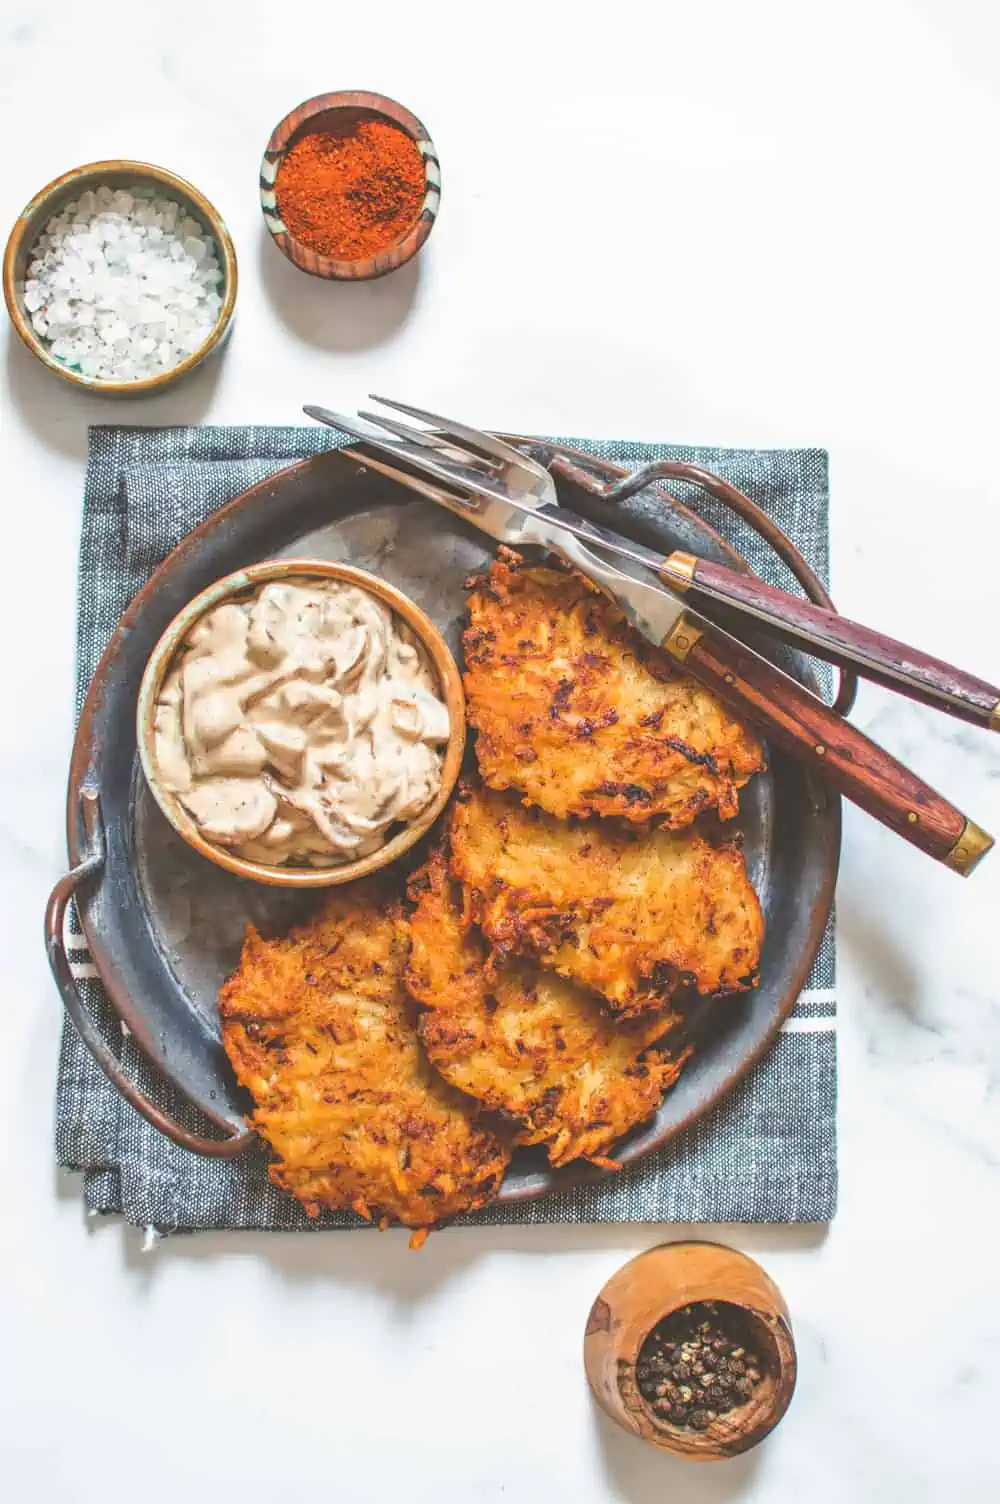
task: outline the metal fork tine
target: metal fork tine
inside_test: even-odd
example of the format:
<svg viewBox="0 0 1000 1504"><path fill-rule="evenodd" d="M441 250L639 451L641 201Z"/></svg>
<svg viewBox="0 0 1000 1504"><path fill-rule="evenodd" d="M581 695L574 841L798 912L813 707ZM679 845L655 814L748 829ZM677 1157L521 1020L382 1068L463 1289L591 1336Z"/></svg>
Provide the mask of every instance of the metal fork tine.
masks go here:
<svg viewBox="0 0 1000 1504"><path fill-rule="evenodd" d="M460 449L448 438L411 427L379 414L364 410L359 410L359 417L389 431L405 441L415 443L435 451L440 451L447 457L448 452L453 452L464 461L474 466L479 463L479 457L464 448Z"/></svg>
<svg viewBox="0 0 1000 1504"><path fill-rule="evenodd" d="M358 415L361 419L386 429L400 437L430 448L439 448L446 442L442 438L429 432L414 428L365 409L359 409Z"/></svg>
<svg viewBox="0 0 1000 1504"><path fill-rule="evenodd" d="M416 463L423 460L423 455L416 446L391 441L377 432L373 432L368 425L360 425L355 418L317 406L304 406L303 410L307 415L324 424L347 434L359 441L379 448L390 454L406 457Z"/></svg>
<svg viewBox="0 0 1000 1504"><path fill-rule="evenodd" d="M340 430L366 442L380 442L380 435L372 434L359 425L356 418L352 418L317 405L304 405L302 410L306 415L323 424ZM400 446L392 445L394 449Z"/></svg>
<svg viewBox="0 0 1000 1504"><path fill-rule="evenodd" d="M432 484L427 480L362 453L356 453L355 457L366 467L375 470L417 494L458 512L476 512L478 505L476 498L464 498L453 492Z"/></svg>
<svg viewBox="0 0 1000 1504"><path fill-rule="evenodd" d="M483 457L496 459L520 466L538 478L548 480L548 472L536 462L515 448L492 436L456 421L444 418L429 411L370 393L369 399L433 425L447 435L457 439Z"/></svg>
<svg viewBox="0 0 1000 1504"><path fill-rule="evenodd" d="M360 441L406 462L431 477L461 489L475 491L490 488L488 479L479 471L450 460L446 461L436 456L432 458L426 449L414 443L384 439L358 424L356 420L322 407L309 405L302 408L305 413L316 420L350 435ZM490 494L496 494L491 487Z"/></svg>
<svg viewBox="0 0 1000 1504"><path fill-rule="evenodd" d="M506 515L502 520L495 517L478 496L461 496L455 492L431 484L427 481L365 454L357 454L357 458L368 468L375 470L417 494L445 507L461 518L466 519L501 542L518 542L508 531Z"/></svg>

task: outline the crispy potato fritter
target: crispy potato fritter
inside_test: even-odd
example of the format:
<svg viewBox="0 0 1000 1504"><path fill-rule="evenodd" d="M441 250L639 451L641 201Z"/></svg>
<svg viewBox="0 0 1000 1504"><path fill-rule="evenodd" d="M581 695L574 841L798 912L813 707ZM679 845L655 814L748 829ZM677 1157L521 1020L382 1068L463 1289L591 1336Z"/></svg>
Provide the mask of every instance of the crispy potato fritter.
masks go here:
<svg viewBox="0 0 1000 1504"><path fill-rule="evenodd" d="M506 960L493 967L484 937L464 920L460 886L450 878L444 853L439 850L410 882L412 951L407 976L408 989L426 1011L419 1016L419 1032L431 1062L450 1083L490 1107L515 1117L523 1126L518 1142L545 1145L554 1167L583 1156L607 1168L616 1168L609 1154L616 1140L653 1115L690 1053L684 1048L673 1057L652 1047L680 1021L669 1009L630 1021L609 1019L597 995L523 960Z"/></svg>
<svg viewBox="0 0 1000 1504"><path fill-rule="evenodd" d="M512 1133L439 1078L427 1061L418 1042L411 1003L402 984L409 937L403 908L390 891L370 881L345 887L326 900L314 918L282 939L268 940L249 928L239 968L220 993L223 1042L238 1079L254 1099L253 1124L278 1158L269 1170L273 1182L297 1197L311 1217L325 1210L352 1210L366 1218L424 1229L485 1204L497 1193L510 1158Z"/></svg>
<svg viewBox="0 0 1000 1504"><path fill-rule="evenodd" d="M488 574L470 582L470 622L464 637L469 722L477 731L476 752L481 775L491 789L515 789L525 800L558 817L601 815L680 828L710 808L726 819L738 813L738 791L764 764L760 744L707 689L679 673L672 659L636 634L616 606L580 576L560 569L527 566L513 553L503 548Z"/></svg>
<svg viewBox="0 0 1000 1504"><path fill-rule="evenodd" d="M474 917L492 944L505 954L533 955L542 967L603 994L617 1012L627 1016L660 1007L684 985L702 994L742 991L755 984L764 928L762 910L735 845L712 846L694 831L634 833L602 821L566 823L478 785L465 789L453 807L450 862L454 873L466 886Z"/></svg>

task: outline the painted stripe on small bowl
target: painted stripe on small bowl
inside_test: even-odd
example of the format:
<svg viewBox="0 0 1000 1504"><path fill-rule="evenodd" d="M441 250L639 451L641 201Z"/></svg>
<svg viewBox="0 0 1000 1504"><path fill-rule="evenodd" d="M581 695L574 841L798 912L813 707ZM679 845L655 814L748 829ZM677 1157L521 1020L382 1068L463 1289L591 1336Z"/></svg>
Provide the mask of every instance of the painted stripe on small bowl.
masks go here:
<svg viewBox="0 0 1000 1504"><path fill-rule="evenodd" d="M264 154L259 175L259 193L265 226L280 251L302 271L332 280L357 281L374 279L403 265L420 251L436 221L441 195L441 174L437 153L424 125L396 102L375 94L338 94L317 96L286 116L272 132L271 142L280 137L286 143L276 150L269 145ZM332 270L339 263L300 244L280 217L275 187L292 140L316 128L316 117L341 108L367 110L400 127L419 150L424 174L424 191L418 216L401 240L374 255L348 264L345 271Z"/></svg>

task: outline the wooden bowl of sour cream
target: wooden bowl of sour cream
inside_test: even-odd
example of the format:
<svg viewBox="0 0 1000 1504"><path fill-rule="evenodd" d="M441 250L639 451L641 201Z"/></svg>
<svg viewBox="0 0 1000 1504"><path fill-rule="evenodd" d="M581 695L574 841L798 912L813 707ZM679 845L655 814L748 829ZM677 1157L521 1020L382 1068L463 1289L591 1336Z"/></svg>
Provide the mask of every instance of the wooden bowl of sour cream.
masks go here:
<svg viewBox="0 0 1000 1504"><path fill-rule="evenodd" d="M146 666L138 697L137 742L142 769L157 803L174 829L199 853L222 868L254 881L290 888L317 888L342 884L370 874L394 862L426 833L445 807L458 777L465 747L465 703L460 671L442 635L421 608L396 588L368 572L346 564L322 560L294 559L269 561L242 569L215 582L187 605L161 637ZM406 819L387 828L385 842L365 854L316 865L294 858L284 864L252 859L232 848L235 843L207 836L163 771L158 753L157 717L164 703L164 687L179 658L188 651L192 632L208 614L229 603L242 604L257 599L266 586L276 583L309 585L318 581L335 582L357 589L391 611L394 625L403 624L422 649L436 682L437 697L447 711L448 737L440 746L440 784L430 801Z"/></svg>

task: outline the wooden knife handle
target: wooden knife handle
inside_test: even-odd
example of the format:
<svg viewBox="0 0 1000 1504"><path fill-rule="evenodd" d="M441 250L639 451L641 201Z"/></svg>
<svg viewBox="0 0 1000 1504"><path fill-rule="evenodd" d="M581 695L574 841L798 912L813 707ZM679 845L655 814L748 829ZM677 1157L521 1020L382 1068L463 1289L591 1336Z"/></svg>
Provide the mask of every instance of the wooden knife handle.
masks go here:
<svg viewBox="0 0 1000 1504"><path fill-rule="evenodd" d="M916 847L966 876L993 845L992 838L878 745L822 703L803 686L736 639L684 614L679 618L662 645L691 674L758 727L773 742L812 766L828 784Z"/></svg>
<svg viewBox="0 0 1000 1504"><path fill-rule="evenodd" d="M755 578L688 554L674 553L660 570L665 583L708 600L743 608L788 640L841 667L854 666L867 678L979 726L1000 732L1000 689L972 675L812 603L776 589Z"/></svg>

